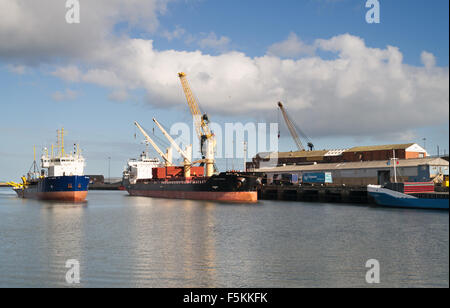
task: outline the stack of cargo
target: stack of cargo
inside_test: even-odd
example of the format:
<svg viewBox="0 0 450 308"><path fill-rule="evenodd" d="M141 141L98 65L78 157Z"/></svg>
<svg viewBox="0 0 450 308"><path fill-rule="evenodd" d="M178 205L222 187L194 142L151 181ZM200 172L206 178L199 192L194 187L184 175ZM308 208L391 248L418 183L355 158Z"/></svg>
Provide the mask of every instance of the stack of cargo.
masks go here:
<svg viewBox="0 0 450 308"><path fill-rule="evenodd" d="M191 176L196 177L203 177L204 175L204 167L200 166L196 167L191 167Z"/></svg>
<svg viewBox="0 0 450 308"><path fill-rule="evenodd" d="M152 178L155 179L161 179L166 178L166 168L164 167L160 167L158 168L153 168L152 171Z"/></svg>
<svg viewBox="0 0 450 308"><path fill-rule="evenodd" d="M332 176L333 175L329 172L313 172L309 173L303 173L302 177L302 181L303 183L316 184L329 184L333 183Z"/></svg>
<svg viewBox="0 0 450 308"><path fill-rule="evenodd" d="M166 177L170 178L171 177L182 177L183 175L184 167L182 166L169 166L167 167L166 168Z"/></svg>
<svg viewBox="0 0 450 308"><path fill-rule="evenodd" d="M403 182L404 188L404 192L405 194L424 193L431 193L435 192L435 184L432 182L405 182L404 184Z"/></svg>
<svg viewBox="0 0 450 308"><path fill-rule="evenodd" d="M153 168L152 173L152 178L155 179L168 179L172 178L183 177L184 167L180 166L169 166L167 167L163 167ZM190 169L192 178L193 177L203 177L204 175L204 167L200 166L201 167L191 167Z"/></svg>

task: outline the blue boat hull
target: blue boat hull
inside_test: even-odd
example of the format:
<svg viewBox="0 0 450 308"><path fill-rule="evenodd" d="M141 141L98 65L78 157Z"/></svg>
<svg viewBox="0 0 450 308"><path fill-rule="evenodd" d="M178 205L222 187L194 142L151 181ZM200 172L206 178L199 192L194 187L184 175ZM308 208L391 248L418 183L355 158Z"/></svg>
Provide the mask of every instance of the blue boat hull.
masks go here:
<svg viewBox="0 0 450 308"><path fill-rule="evenodd" d="M371 197L373 197L377 205L388 207L404 208L427 209L449 210L449 200L447 194L447 198L419 198L381 188L373 190L369 189L368 192Z"/></svg>
<svg viewBox="0 0 450 308"><path fill-rule="evenodd" d="M66 201L75 202L81 202L85 201L87 194L89 182L89 177L85 176L62 176L58 177L50 177L39 179L38 181L30 183L23 189L15 189L15 190L19 197L46 200Z"/></svg>

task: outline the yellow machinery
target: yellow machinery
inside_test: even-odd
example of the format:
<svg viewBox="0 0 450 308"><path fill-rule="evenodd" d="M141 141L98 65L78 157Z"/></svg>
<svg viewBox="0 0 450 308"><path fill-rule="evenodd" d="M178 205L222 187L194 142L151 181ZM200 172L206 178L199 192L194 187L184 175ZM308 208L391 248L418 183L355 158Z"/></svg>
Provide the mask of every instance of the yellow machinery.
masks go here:
<svg viewBox="0 0 450 308"><path fill-rule="evenodd" d="M209 177L213 175L215 167L214 166L214 158L215 140L214 135L211 131L208 125L209 121L207 114L202 114L200 110L199 106L194 96L190 87L185 73L182 72L178 74L180 79L182 86L184 92L191 112L192 113L196 132L200 140L201 148L202 158L206 164L206 176Z"/></svg>
<svg viewBox="0 0 450 308"><path fill-rule="evenodd" d="M17 183L10 181L12 182L7 182L6 184L14 188L20 189L18 188L23 188L23 184Z"/></svg>

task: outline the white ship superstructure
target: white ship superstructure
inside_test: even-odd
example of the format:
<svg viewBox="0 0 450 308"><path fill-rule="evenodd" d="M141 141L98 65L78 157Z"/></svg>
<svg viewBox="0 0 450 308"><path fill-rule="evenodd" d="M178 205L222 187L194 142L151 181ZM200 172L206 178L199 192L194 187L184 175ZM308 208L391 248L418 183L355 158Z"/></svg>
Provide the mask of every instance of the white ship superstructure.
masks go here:
<svg viewBox="0 0 450 308"><path fill-rule="evenodd" d="M127 163L127 167L126 165L125 170L123 173L123 179L127 181L132 184L135 184L137 180L142 179L152 179L152 168L162 167L160 159L155 158L150 158L146 152L142 152L139 159L130 159Z"/></svg>
<svg viewBox="0 0 450 308"><path fill-rule="evenodd" d="M54 155L53 152L53 145L50 154L47 148L44 149L44 153L41 158L41 166L43 169L47 169L47 177L70 176L83 176L84 174L85 160L80 151L79 146L75 144L73 153L66 153L64 149L64 129L61 129L58 133L57 149L59 149L58 153Z"/></svg>

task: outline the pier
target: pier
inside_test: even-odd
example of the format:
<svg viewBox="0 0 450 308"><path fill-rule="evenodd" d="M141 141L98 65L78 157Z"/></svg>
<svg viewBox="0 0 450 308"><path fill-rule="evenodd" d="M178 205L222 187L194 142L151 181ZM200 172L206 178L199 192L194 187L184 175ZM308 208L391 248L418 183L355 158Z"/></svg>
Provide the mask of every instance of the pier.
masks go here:
<svg viewBox="0 0 450 308"><path fill-rule="evenodd" d="M326 185L322 186L321 185L313 186L301 186L267 185L261 188L258 192L258 199L263 200L298 201L315 202L340 203L348 203L367 204L372 202L368 195L366 186L352 186L338 185L330 186Z"/></svg>

